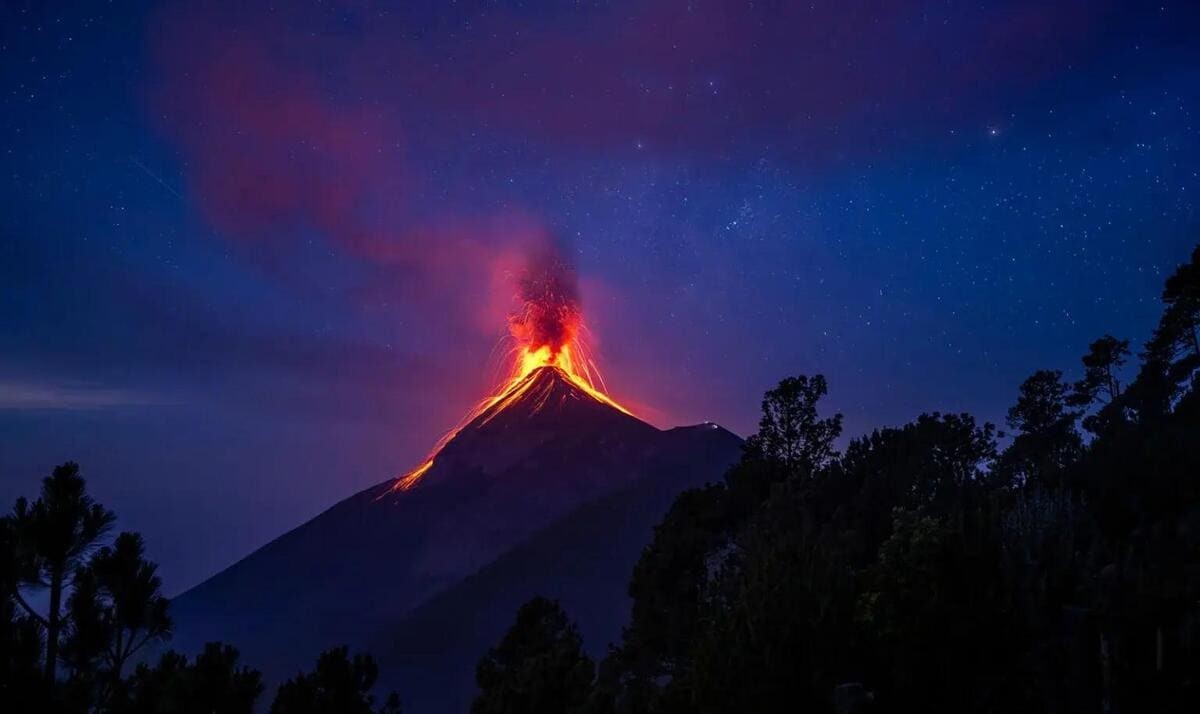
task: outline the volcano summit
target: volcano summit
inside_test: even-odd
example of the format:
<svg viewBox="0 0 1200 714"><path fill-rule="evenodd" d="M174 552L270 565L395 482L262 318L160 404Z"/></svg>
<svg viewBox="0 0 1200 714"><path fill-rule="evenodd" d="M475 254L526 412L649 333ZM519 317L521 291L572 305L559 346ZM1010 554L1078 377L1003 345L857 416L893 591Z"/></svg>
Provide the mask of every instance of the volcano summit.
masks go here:
<svg viewBox="0 0 1200 714"><path fill-rule="evenodd" d="M471 674L485 643L496 641L518 604L537 594L557 598L575 615L590 647L598 652L617 638L628 611L623 586L651 532L678 490L717 479L740 453L740 439L711 423L662 431L628 413L573 371L569 346L550 362L547 352L527 352L505 388L473 410L418 469L355 494L180 596L171 605L177 629L172 647L191 652L212 639L233 643L272 680L296 672L327 646L371 647L381 659L381 684L403 691L411 712L462 711L473 689Z"/></svg>

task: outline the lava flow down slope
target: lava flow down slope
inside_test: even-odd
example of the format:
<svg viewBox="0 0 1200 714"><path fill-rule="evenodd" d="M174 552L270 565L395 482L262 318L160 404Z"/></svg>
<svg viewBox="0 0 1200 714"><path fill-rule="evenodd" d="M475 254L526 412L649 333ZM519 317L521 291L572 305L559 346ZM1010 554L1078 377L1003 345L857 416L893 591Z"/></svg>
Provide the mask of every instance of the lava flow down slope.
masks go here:
<svg viewBox="0 0 1200 714"><path fill-rule="evenodd" d="M598 652L617 638L628 608L623 589L637 557L676 491L718 479L740 453L740 438L712 424L663 431L637 418L606 394L578 333L583 330L572 281L559 264L543 263L523 276L518 287L521 304L509 320L514 343L510 375L437 443L431 454L412 470L348 498L173 600L174 648L188 653L215 639L231 643L272 682L309 665L323 648L343 644L384 650L380 682L397 689L422 712L461 711L475 661L506 627L520 602L538 594L559 597ZM438 623L475 623L440 633ZM542 568L530 553L541 553L549 545Z"/></svg>

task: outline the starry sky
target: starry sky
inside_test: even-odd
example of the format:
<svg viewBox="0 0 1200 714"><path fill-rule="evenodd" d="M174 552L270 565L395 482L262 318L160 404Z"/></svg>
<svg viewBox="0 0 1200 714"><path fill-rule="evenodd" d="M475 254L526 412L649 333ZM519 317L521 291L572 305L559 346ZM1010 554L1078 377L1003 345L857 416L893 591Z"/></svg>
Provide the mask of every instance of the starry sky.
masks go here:
<svg viewBox="0 0 1200 714"><path fill-rule="evenodd" d="M143 531L170 593L186 588L349 494L405 471L493 382L510 290L504 269L534 236L554 236L577 268L584 310L609 391L659 427L713 420L743 434L754 431L760 394L785 375L825 373L850 436L931 410L966 411L999 424L1020 380L1037 368L1073 369L1089 341L1107 332L1141 342L1157 318L1162 280L1200 239L1200 42L1200 8L1189 2L835 0L830 2L545 2L47 3L13 1L0 10L0 500L31 493L56 462L79 460L96 496L119 513L121 527Z"/></svg>

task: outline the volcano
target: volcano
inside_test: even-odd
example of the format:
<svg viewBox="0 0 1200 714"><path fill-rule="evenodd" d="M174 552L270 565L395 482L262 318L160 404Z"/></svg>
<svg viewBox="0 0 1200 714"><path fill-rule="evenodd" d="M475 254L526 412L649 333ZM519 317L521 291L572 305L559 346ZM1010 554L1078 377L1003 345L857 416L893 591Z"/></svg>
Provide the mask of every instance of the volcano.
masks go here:
<svg viewBox="0 0 1200 714"><path fill-rule="evenodd" d="M711 423L662 431L634 416L582 377L568 353L528 349L501 390L471 411L418 468L347 498L172 601L175 632L172 648L192 653L212 639L231 643L272 683L310 666L321 649L343 644L379 652L381 686L398 689L406 700L406 712L462 712L473 691L471 676L476 661L503 633L520 603L537 594L557 597L578 622L594 654L617 639L629 612L624 590L638 555L676 492L718 479L740 453L740 439Z"/></svg>

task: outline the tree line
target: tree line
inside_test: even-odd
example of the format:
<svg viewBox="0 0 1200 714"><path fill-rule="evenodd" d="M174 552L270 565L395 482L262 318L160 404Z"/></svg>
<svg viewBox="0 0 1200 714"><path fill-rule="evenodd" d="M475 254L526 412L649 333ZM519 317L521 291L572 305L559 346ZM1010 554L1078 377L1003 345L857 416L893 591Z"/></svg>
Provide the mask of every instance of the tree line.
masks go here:
<svg viewBox="0 0 1200 714"><path fill-rule="evenodd" d="M904 426L877 429L837 449L843 418L820 413L829 386L821 375L786 378L764 396L759 429L722 481L679 494L643 552L630 578L631 617L620 639L598 663L586 654L578 630L557 602L538 597L522 606L504 638L478 662L472 714L670 714L686 712L1193 712L1200 681L1200 257L1200 247L1166 281L1160 322L1135 357L1128 340L1106 335L1091 343L1073 379L1056 369L1039 370L1021 384L1002 431L967 414L925 413ZM0 696L6 710L156 714L250 713L263 691L262 678L227 644L211 643L192 659L172 651L127 671L144 646L170 637L170 611L140 537L127 532L108 539L115 517L87 495L78 467L68 462L45 479L37 501L20 500L0 523ZM322 653L313 669L281 684L269 710L274 714L399 714L395 693L377 703L372 691L379 671L371 657L341 647Z"/></svg>
<svg viewBox="0 0 1200 714"><path fill-rule="evenodd" d="M523 606L505 639L480 662L473 714L642 714L752 712L1191 712L1200 705L1200 252L1200 247L1165 282L1161 320L1135 357L1129 341L1105 334L1090 345L1073 377L1053 368L1036 372L1020 385L1002 431L967 414L929 413L899 427L877 429L836 449L843 419L819 413L828 386L822 376L786 378L763 398L760 427L722 482L684 492L675 500L634 569L628 588L633 610L621 638L597 664L585 655L577 630L557 603L538 598Z"/></svg>

